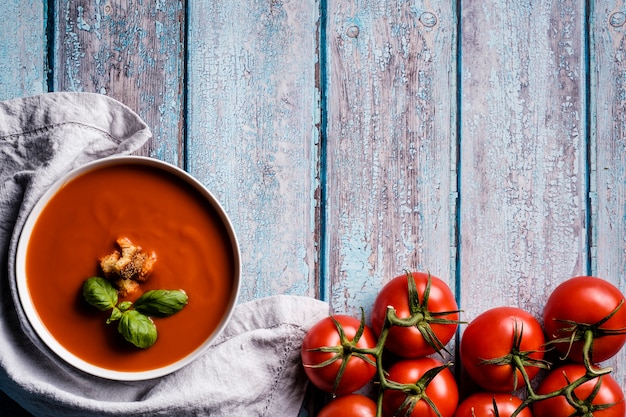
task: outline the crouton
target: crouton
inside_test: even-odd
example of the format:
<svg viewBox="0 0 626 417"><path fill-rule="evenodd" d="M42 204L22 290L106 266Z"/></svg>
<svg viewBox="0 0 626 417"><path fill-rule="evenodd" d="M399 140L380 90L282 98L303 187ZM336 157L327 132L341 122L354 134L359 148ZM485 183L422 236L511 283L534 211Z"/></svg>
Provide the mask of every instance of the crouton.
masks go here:
<svg viewBox="0 0 626 417"><path fill-rule="evenodd" d="M107 279L111 280L122 296L126 296L135 292L139 289L139 285L147 280L153 269L157 259L155 252L145 253L140 246L136 245L127 237L121 237L116 240L119 249L103 257L99 260L101 269Z"/></svg>

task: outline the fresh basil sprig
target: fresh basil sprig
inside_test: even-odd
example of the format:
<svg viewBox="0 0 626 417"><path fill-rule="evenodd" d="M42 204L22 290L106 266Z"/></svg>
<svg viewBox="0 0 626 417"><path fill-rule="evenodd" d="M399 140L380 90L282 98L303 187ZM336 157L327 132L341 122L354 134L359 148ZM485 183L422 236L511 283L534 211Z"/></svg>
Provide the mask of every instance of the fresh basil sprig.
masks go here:
<svg viewBox="0 0 626 417"><path fill-rule="evenodd" d="M93 277L86 280L83 284L83 296L87 302L102 311L112 310L110 317L106 320L107 325L118 320L118 332L129 342L140 348L147 348L153 345L157 339L157 329L150 317L168 317L180 311L188 302L188 298L185 292L181 290L151 290L142 295L134 304L130 301L123 301L118 304L118 292L109 280L99 277Z"/></svg>

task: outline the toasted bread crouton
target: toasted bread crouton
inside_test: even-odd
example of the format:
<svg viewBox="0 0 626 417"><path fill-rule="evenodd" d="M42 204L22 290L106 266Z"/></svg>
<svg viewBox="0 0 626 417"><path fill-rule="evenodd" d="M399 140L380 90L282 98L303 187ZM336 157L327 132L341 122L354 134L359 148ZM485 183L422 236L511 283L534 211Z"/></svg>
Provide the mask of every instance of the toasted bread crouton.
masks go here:
<svg viewBox="0 0 626 417"><path fill-rule="evenodd" d="M155 252L145 253L140 246L134 244L131 240L126 237L119 237L116 242L120 248L100 259L100 266L106 278L110 279L117 288L122 296L131 294L138 290L139 284L147 280L153 269L157 258Z"/></svg>
<svg viewBox="0 0 626 417"><path fill-rule="evenodd" d="M115 287L119 290L120 295L125 296L135 293L139 288L140 283L132 279L119 278L113 281Z"/></svg>
<svg viewBox="0 0 626 417"><path fill-rule="evenodd" d="M100 259L100 265L103 272L106 276L108 276L116 271L116 266L119 259L121 255L118 251L116 251Z"/></svg>

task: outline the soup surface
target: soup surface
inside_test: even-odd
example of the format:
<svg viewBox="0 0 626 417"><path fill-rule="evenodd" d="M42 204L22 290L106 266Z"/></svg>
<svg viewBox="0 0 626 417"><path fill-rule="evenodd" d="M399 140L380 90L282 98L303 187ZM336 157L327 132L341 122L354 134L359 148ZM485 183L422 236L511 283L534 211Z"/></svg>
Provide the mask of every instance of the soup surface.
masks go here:
<svg viewBox="0 0 626 417"><path fill-rule="evenodd" d="M122 372L151 370L166 366L194 351L211 335L219 324L232 297L235 271L233 249L225 227L216 212L197 191L176 176L150 166L124 164L99 168L79 176L61 188L45 207L35 225L26 253L26 269L27 285L36 310L46 328L65 348L88 363L104 368ZM91 276L103 276L99 269L99 259L116 250L115 240L125 235L145 250L156 252L157 261L150 277L129 300L133 301L146 291L152 289L183 289L189 297L188 305L171 317L153 319L159 333L156 343L148 349L140 349L125 341L117 331L117 322L105 324L110 312L101 312L84 301L81 284Z"/></svg>

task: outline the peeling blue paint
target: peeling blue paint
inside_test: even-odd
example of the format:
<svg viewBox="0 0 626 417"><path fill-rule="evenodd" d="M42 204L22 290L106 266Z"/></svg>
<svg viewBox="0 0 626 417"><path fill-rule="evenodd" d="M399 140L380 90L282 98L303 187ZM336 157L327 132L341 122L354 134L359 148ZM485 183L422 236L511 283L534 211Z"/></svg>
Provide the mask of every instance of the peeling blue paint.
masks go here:
<svg viewBox="0 0 626 417"><path fill-rule="evenodd" d="M90 31L91 30L91 26L87 23L86 22L84 18L84 8L81 6L77 6L77 20L76 27L80 30Z"/></svg>

